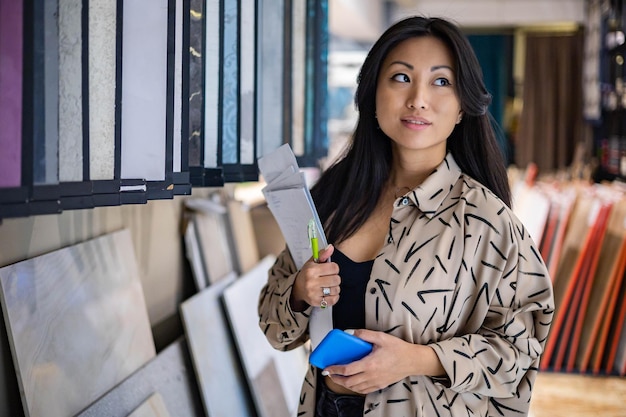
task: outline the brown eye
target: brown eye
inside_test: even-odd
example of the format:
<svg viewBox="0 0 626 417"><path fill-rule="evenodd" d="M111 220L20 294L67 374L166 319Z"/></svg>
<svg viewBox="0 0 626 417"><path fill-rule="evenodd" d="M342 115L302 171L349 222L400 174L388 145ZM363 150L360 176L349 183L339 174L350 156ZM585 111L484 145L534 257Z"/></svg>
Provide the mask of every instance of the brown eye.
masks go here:
<svg viewBox="0 0 626 417"><path fill-rule="evenodd" d="M410 81L409 77L405 74L404 74L400 73L402 74L397 74L392 77L393 78L391 79L399 82L406 83L410 82Z"/></svg>

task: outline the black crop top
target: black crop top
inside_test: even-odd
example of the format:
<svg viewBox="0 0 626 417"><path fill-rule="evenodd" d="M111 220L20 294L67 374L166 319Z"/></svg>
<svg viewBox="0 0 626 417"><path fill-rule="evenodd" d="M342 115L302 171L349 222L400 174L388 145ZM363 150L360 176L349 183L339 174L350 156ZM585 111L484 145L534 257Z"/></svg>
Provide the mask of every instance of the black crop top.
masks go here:
<svg viewBox="0 0 626 417"><path fill-rule="evenodd" d="M341 282L340 287L341 291L338 303L333 306L333 326L341 330L350 329L359 329L365 327L365 294L368 280L369 280L374 260L362 262L354 262L336 248L332 256L332 261L338 264L340 271Z"/></svg>

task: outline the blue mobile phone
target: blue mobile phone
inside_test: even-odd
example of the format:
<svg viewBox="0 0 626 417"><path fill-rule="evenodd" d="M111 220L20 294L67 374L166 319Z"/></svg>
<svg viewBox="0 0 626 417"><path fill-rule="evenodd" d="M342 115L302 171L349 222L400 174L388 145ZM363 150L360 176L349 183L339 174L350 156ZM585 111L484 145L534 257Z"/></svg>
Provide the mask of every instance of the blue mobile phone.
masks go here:
<svg viewBox="0 0 626 417"><path fill-rule="evenodd" d="M333 329L323 339L310 355L309 362L313 365L321 369L325 368L332 365L340 365L347 364L362 358L371 352L373 347L372 344L342 330L337 329Z"/></svg>

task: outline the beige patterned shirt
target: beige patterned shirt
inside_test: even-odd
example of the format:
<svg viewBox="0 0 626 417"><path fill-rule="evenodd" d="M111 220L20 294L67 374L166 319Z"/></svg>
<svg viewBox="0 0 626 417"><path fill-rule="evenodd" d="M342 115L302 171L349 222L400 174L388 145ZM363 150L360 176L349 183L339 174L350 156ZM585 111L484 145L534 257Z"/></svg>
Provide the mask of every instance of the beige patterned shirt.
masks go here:
<svg viewBox="0 0 626 417"><path fill-rule="evenodd" d="M386 332L408 341L433 346L447 374L447 379L415 375L366 396L364 414L369 417L460 416L527 416L535 376L554 312L552 284L544 263L528 232L508 207L484 186L461 172L453 157L449 153L440 166L417 188L395 201L387 239L373 266L366 292L365 308L367 328ZM289 299L296 272L292 257L285 250L269 272L268 283L261 293L259 303L260 326L274 348L286 350L304 343L308 338L307 329L310 309L299 314L290 310ZM314 417L316 369L311 366L303 383L298 416Z"/></svg>

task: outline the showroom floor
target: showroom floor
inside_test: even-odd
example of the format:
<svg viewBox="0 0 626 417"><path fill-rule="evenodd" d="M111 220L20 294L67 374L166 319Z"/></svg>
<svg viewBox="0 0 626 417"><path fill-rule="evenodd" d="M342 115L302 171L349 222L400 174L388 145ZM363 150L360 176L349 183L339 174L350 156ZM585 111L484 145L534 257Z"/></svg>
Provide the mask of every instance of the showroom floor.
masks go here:
<svg viewBox="0 0 626 417"><path fill-rule="evenodd" d="M541 372L537 378L531 404L529 417L584 417L591 416L614 417L626 417L626 378L621 377L597 377L575 374L562 374Z"/></svg>

